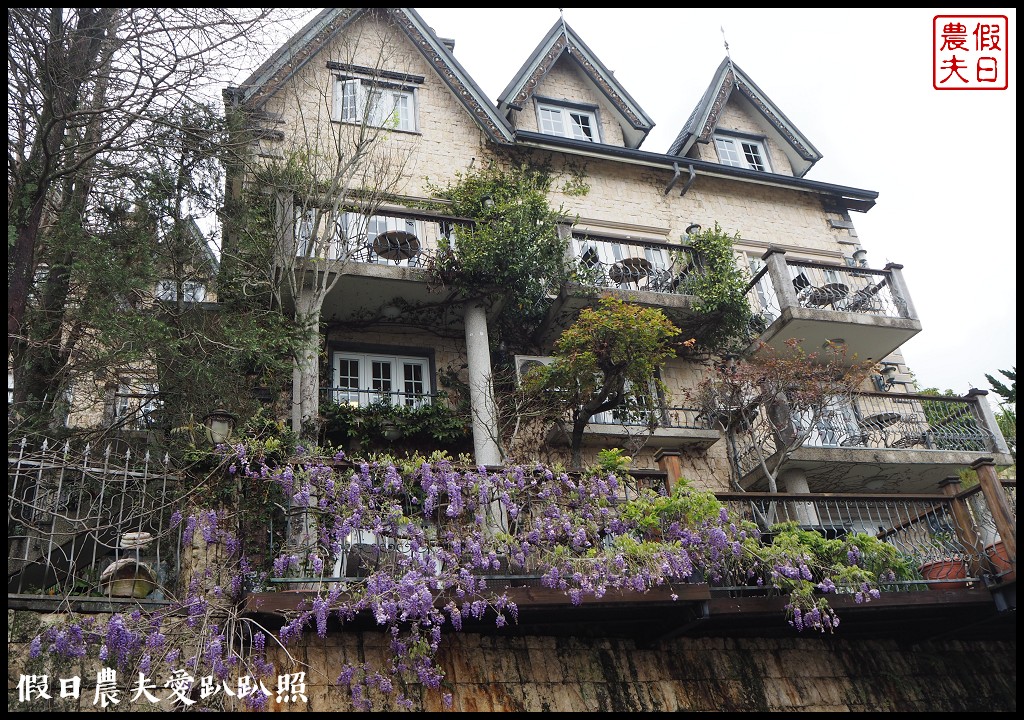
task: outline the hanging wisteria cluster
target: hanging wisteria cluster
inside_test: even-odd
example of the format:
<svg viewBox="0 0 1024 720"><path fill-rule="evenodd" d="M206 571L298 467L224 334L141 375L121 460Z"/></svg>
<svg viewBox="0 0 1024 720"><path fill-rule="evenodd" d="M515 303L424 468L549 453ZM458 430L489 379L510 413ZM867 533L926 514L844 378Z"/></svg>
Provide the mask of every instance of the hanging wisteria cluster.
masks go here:
<svg viewBox="0 0 1024 720"><path fill-rule="evenodd" d="M839 623L826 598L839 587L852 589L863 602L878 595L878 584L890 576L867 567L855 536L848 538L843 562L826 567L802 545L763 541L756 525L733 517L710 493L697 491L684 480L669 494L640 489L619 467L570 474L547 467L461 468L446 459L393 462L348 462L342 452L333 455L304 451L292 462L276 463L240 444L223 450L232 482L279 485L289 505L283 549L272 563L274 585L306 591L304 603L287 617L276 638L284 649L311 631L324 638L331 627L372 619L388 635L390 652L384 665L346 664L337 681L349 690L354 707L371 710L378 700L412 708L411 689L421 685L441 692L446 705L453 699L441 688L445 673L437 661L443 630L461 631L466 620L493 622L498 628L517 621L518 609L508 596L509 580L530 578L546 587L564 591L574 604L617 590L644 592L691 582L772 587L789 594L788 621L798 630L833 631ZM239 613L245 593L266 587L265 577L245 558L239 538L229 529L238 518L223 510L206 508L182 517L184 548L200 542L217 550L218 572L208 569L193 578L183 599L161 614L117 614L109 622L49 629L34 642L32 650L81 657L89 645L99 646L100 656L124 668L151 667L158 653L162 662L179 661L195 675L205 670L222 679L242 669L271 678L275 669L266 661L267 636ZM243 699L257 707L267 699L257 692Z"/></svg>

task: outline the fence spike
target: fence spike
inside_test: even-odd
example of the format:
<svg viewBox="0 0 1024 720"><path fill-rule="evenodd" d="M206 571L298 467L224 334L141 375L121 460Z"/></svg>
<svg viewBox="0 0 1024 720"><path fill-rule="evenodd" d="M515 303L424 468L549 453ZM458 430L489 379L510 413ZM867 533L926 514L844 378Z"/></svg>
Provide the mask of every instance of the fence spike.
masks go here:
<svg viewBox="0 0 1024 720"><path fill-rule="evenodd" d="M108 443L105 449L104 456L104 457L108 461L112 450L111 445Z"/></svg>
<svg viewBox="0 0 1024 720"><path fill-rule="evenodd" d="M41 448L42 452L46 452L48 450L49 444L49 439L44 439Z"/></svg>

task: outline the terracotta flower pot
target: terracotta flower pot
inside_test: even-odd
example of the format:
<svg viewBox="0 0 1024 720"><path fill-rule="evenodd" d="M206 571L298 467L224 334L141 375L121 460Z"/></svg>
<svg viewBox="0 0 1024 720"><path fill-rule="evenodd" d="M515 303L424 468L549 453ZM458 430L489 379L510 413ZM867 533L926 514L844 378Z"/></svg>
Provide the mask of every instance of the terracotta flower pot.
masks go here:
<svg viewBox="0 0 1024 720"><path fill-rule="evenodd" d="M919 571L924 579L934 581L947 581L945 582L933 582L928 584L929 588L935 590L955 590L964 588L966 583L960 582L967 577L967 566L964 560L957 558L944 558L944 559L928 562L919 567Z"/></svg>
<svg viewBox="0 0 1024 720"><path fill-rule="evenodd" d="M1002 541L999 541L986 547L986 552L990 560L996 569L1001 582L1009 582L1015 580L1015 571L1009 557L1007 549Z"/></svg>

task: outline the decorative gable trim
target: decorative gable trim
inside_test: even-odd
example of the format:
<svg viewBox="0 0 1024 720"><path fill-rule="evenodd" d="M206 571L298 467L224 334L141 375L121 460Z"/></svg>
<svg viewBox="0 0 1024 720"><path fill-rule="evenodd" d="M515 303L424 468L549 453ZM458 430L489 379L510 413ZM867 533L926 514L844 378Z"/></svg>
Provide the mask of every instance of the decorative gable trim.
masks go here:
<svg viewBox="0 0 1024 720"><path fill-rule="evenodd" d="M260 107L340 32L369 8L331 8L322 12L279 49L235 91L225 92L225 97L235 102L253 107ZM386 10L492 140L505 144L513 143L512 130L487 99L485 95L455 59L445 41L437 37L412 8L387 8Z"/></svg>
<svg viewBox="0 0 1024 720"><path fill-rule="evenodd" d="M685 156L695 142L709 142L718 124L723 110L734 91L738 91L765 119L770 127L791 148L790 160L799 160L803 163L792 162L796 176L802 176L821 158L821 154L754 82L728 57L720 64L712 82L669 150L669 154Z"/></svg>
<svg viewBox="0 0 1024 720"><path fill-rule="evenodd" d="M654 126L653 122L574 31L564 21L558 20L521 68L513 80L498 98L498 108L505 112L524 108L542 80L563 55L568 55L582 70L608 100L628 126L633 129L631 147L637 147Z"/></svg>

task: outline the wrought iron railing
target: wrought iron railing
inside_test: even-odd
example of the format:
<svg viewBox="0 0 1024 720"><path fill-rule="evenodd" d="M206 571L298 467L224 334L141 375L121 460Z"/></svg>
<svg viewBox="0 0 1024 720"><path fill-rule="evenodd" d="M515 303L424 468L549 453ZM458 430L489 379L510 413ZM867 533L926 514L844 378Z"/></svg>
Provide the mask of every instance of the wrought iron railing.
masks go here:
<svg viewBox="0 0 1024 720"><path fill-rule="evenodd" d="M955 496L936 495L784 494L758 493L727 493L716 495L732 512L769 530L772 525L789 522L832 539L860 533L870 535L894 547L913 572L910 577L895 581L885 589L896 591L921 589L928 586L955 589L999 579L1001 559L992 546L998 539L991 513L979 492L975 488ZM745 585L741 578L726 578L724 582ZM957 503L968 507L970 512L956 512Z"/></svg>
<svg viewBox="0 0 1024 720"><path fill-rule="evenodd" d="M438 217L434 215L407 211L390 210L368 218L358 213L344 213L340 222L334 223L322 219L314 237L311 222L304 226L301 220L296 224L295 256L331 260L415 268L428 266L441 250L453 247L457 226L470 222L464 219Z"/></svg>
<svg viewBox="0 0 1024 720"><path fill-rule="evenodd" d="M798 307L892 318L905 318L909 316L908 305L893 283L891 271L835 265L786 259L789 279ZM775 286L766 264L753 277L747 285L747 297L754 314L762 317L767 325L780 316L783 310L780 289Z"/></svg>
<svg viewBox="0 0 1024 720"><path fill-rule="evenodd" d="M590 424L603 425L615 425L689 429L708 429L708 425L698 408L661 406L648 409L619 409L606 411L595 415L589 420Z"/></svg>
<svg viewBox="0 0 1024 720"><path fill-rule="evenodd" d="M982 495L975 488L955 495L929 494L901 495L756 493L748 492L716 493L716 497L736 519L761 528L761 542L771 543L779 525L787 522L831 540L863 534L894 548L902 566L901 575L883 584L882 590L900 592L978 587L1007 579L1000 568L1003 561L1015 564L1015 559L997 555L998 534L993 535L994 521ZM363 529L351 532L342 543L342 551L320 577L275 578L273 582L279 585L341 581L362 577L387 563L399 563L413 552L407 538ZM623 478L617 503L635 499L644 488L666 495L665 472L642 471ZM731 576L727 572L720 577L708 579L713 589L766 592L765 586L751 584L749 577ZM504 568L487 576L528 584L538 582L540 576L521 569ZM1002 483L1008 496L1015 491L1015 483ZM430 518L420 517L419 522L431 524Z"/></svg>
<svg viewBox="0 0 1024 720"><path fill-rule="evenodd" d="M130 453L116 454L110 446L73 451L70 445L44 443L36 449L24 441L8 450L8 592L56 596L87 595L160 599L179 573L180 528L171 519L181 485L166 456L160 461L146 453L137 458Z"/></svg>
<svg viewBox="0 0 1024 720"><path fill-rule="evenodd" d="M366 389L335 387L322 387L319 392L322 401L359 408L366 408L373 406L417 408L437 402L441 395L437 393L421 392L411 388L403 391L396 391L383 388L379 389Z"/></svg>
<svg viewBox="0 0 1024 720"><path fill-rule="evenodd" d="M648 241L617 239L588 236L575 236L570 248L578 282L588 287L615 288L687 295L693 294L693 282L707 272L701 257L691 247Z"/></svg>
<svg viewBox="0 0 1024 720"><path fill-rule="evenodd" d="M769 457L788 447L779 437L792 438L796 446L808 447L869 448L932 451L995 452L994 429L988 427L975 398L892 393L859 393L847 398L842 396L815 410L789 416L785 426L778 421L779 413L769 413L765 407L752 408L743 424L735 425L735 456L738 470L744 475L756 468L760 457Z"/></svg>

